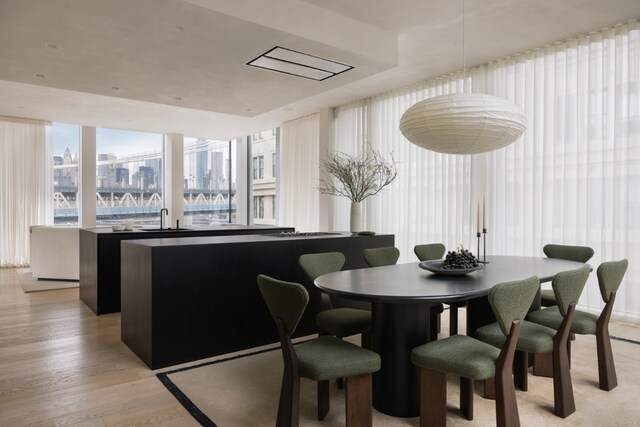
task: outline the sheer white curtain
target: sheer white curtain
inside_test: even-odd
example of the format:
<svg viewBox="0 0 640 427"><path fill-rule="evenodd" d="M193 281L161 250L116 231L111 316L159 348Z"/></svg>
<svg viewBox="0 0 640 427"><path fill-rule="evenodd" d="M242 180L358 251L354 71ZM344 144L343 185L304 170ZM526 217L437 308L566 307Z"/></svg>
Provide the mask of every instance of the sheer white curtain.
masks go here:
<svg viewBox="0 0 640 427"><path fill-rule="evenodd" d="M523 137L510 146L487 154L471 156L450 156L419 149L402 137L398 129L399 118L408 107L427 97L461 91L462 82L460 73L375 97L370 100L368 142L382 152L393 151L400 164L399 175L391 190L369 200L365 207L368 227L378 232L394 233L404 261L415 261L412 251L413 244L440 241L451 248L460 243L475 250L476 214L477 202L487 197L488 253L542 256L542 247L547 243L589 245L596 251L591 263L595 268L601 261L628 258L630 266L615 306L617 313L640 317L640 120L640 29L636 21L493 62L467 72L467 90L505 97L521 106L528 116L528 127ZM581 300L583 307L598 309L602 305L594 273ZM338 128L351 125L341 115L348 114L349 108L340 108L336 122ZM337 129L336 135L348 135L347 129Z"/></svg>
<svg viewBox="0 0 640 427"><path fill-rule="evenodd" d="M319 231L319 193L316 189L318 185L319 175L319 113L281 124L281 132L280 155L281 160L280 181L281 198L280 203L280 224L286 226L294 226L297 231Z"/></svg>
<svg viewBox="0 0 640 427"><path fill-rule="evenodd" d="M53 224L53 163L51 145L51 123L41 121L0 117L0 267L11 267L29 265L29 226L37 224Z"/></svg>

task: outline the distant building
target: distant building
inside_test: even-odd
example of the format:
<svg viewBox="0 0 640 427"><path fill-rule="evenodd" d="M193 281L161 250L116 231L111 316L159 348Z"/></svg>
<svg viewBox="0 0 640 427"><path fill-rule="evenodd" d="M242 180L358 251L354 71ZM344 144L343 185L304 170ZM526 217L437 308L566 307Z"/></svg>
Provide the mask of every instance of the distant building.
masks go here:
<svg viewBox="0 0 640 427"><path fill-rule="evenodd" d="M128 188L129 186L129 169L127 168L120 167L116 167L115 174L116 184L118 188Z"/></svg>

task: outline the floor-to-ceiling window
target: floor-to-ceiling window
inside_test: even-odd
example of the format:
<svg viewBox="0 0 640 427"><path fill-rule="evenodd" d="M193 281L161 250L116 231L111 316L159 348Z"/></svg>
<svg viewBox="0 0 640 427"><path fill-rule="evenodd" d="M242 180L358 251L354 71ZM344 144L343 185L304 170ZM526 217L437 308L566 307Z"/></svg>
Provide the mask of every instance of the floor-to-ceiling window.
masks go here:
<svg viewBox="0 0 640 427"><path fill-rule="evenodd" d="M184 137L184 217L187 225L207 225L219 223L236 223L236 154L235 141L219 141L202 138Z"/></svg>
<svg viewBox="0 0 640 427"><path fill-rule="evenodd" d="M473 247L477 204L481 199L487 202L487 253L495 254L542 256L542 247L548 243L591 246L596 253L590 262L595 266L602 261L629 258L630 266L613 310L637 317L640 313L640 282L633 266L640 264L640 199L636 187L640 179L640 26L636 20L627 24L556 43L467 70L466 85L469 91L496 95L517 103L527 114L528 128L521 138L510 146L485 154L469 156L445 155L421 149L407 141L398 130L399 120L405 110L422 99L462 91L462 72L386 93L336 109L335 150L344 151L346 146L355 152L366 143L385 154L392 152L399 162L398 177L389 190L367 200L365 204L367 229L395 234L404 261L414 260L412 250L414 244L441 241L451 248L461 244ZM581 299L581 304L599 309L603 301L593 274Z"/></svg>
<svg viewBox="0 0 640 427"><path fill-rule="evenodd" d="M80 126L71 124L54 123L52 127L53 162L54 208L54 225L78 225L78 219L79 150L80 140Z"/></svg>
<svg viewBox="0 0 640 427"><path fill-rule="evenodd" d="M104 225L122 222L124 220L133 220L136 225L151 225L159 224L160 210L163 206L162 195L163 182L162 177L163 155L162 151L163 135L158 134L99 128L96 131L96 150L97 156L96 181L97 225Z"/></svg>
<svg viewBox="0 0 640 427"><path fill-rule="evenodd" d="M277 174L278 166L277 161L278 133L278 129L274 128L251 135L250 139L251 145L251 161L250 165L251 189L253 196L253 220L255 224L275 225L277 221L277 206L276 202L277 184Z"/></svg>

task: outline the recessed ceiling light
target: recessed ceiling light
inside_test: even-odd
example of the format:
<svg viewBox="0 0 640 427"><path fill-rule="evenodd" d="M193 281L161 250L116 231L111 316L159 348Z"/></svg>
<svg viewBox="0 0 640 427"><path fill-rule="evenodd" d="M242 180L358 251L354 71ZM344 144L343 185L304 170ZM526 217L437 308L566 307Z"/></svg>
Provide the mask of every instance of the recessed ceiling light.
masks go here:
<svg viewBox="0 0 640 427"><path fill-rule="evenodd" d="M36 77L41 78L45 78L45 75L41 74L35 74Z"/></svg>
<svg viewBox="0 0 640 427"><path fill-rule="evenodd" d="M246 112L250 112L253 110L250 108L245 109Z"/></svg>
<svg viewBox="0 0 640 427"><path fill-rule="evenodd" d="M280 47L275 47L249 62L246 65L257 67L319 81L324 80L354 68L353 66L284 48Z"/></svg>
<svg viewBox="0 0 640 427"><path fill-rule="evenodd" d="M185 28L179 25L177 25L173 28L177 31L182 32L186 31L185 30Z"/></svg>
<svg viewBox="0 0 640 427"><path fill-rule="evenodd" d="M57 45L50 43L46 43L45 46L47 48L54 50L58 49Z"/></svg>
<svg viewBox="0 0 640 427"><path fill-rule="evenodd" d="M113 90L118 91L121 89L118 87L114 86L110 88Z"/></svg>
<svg viewBox="0 0 640 427"><path fill-rule="evenodd" d="M182 100L182 98L180 97L174 97L175 100Z"/></svg>

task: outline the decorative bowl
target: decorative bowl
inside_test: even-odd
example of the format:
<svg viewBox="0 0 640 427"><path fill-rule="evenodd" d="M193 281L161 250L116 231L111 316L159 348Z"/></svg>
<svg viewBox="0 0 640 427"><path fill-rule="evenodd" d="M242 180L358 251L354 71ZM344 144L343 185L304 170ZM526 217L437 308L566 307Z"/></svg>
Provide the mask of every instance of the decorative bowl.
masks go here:
<svg viewBox="0 0 640 427"><path fill-rule="evenodd" d="M436 274L445 275L462 275L470 273L479 270L483 269L482 263L475 267L464 269L443 269L444 261L442 260L434 260L432 261L424 261L419 264L420 268L424 269Z"/></svg>
<svg viewBox="0 0 640 427"><path fill-rule="evenodd" d="M112 225L112 230L115 231L124 231L125 229L125 225L119 224L116 224Z"/></svg>

